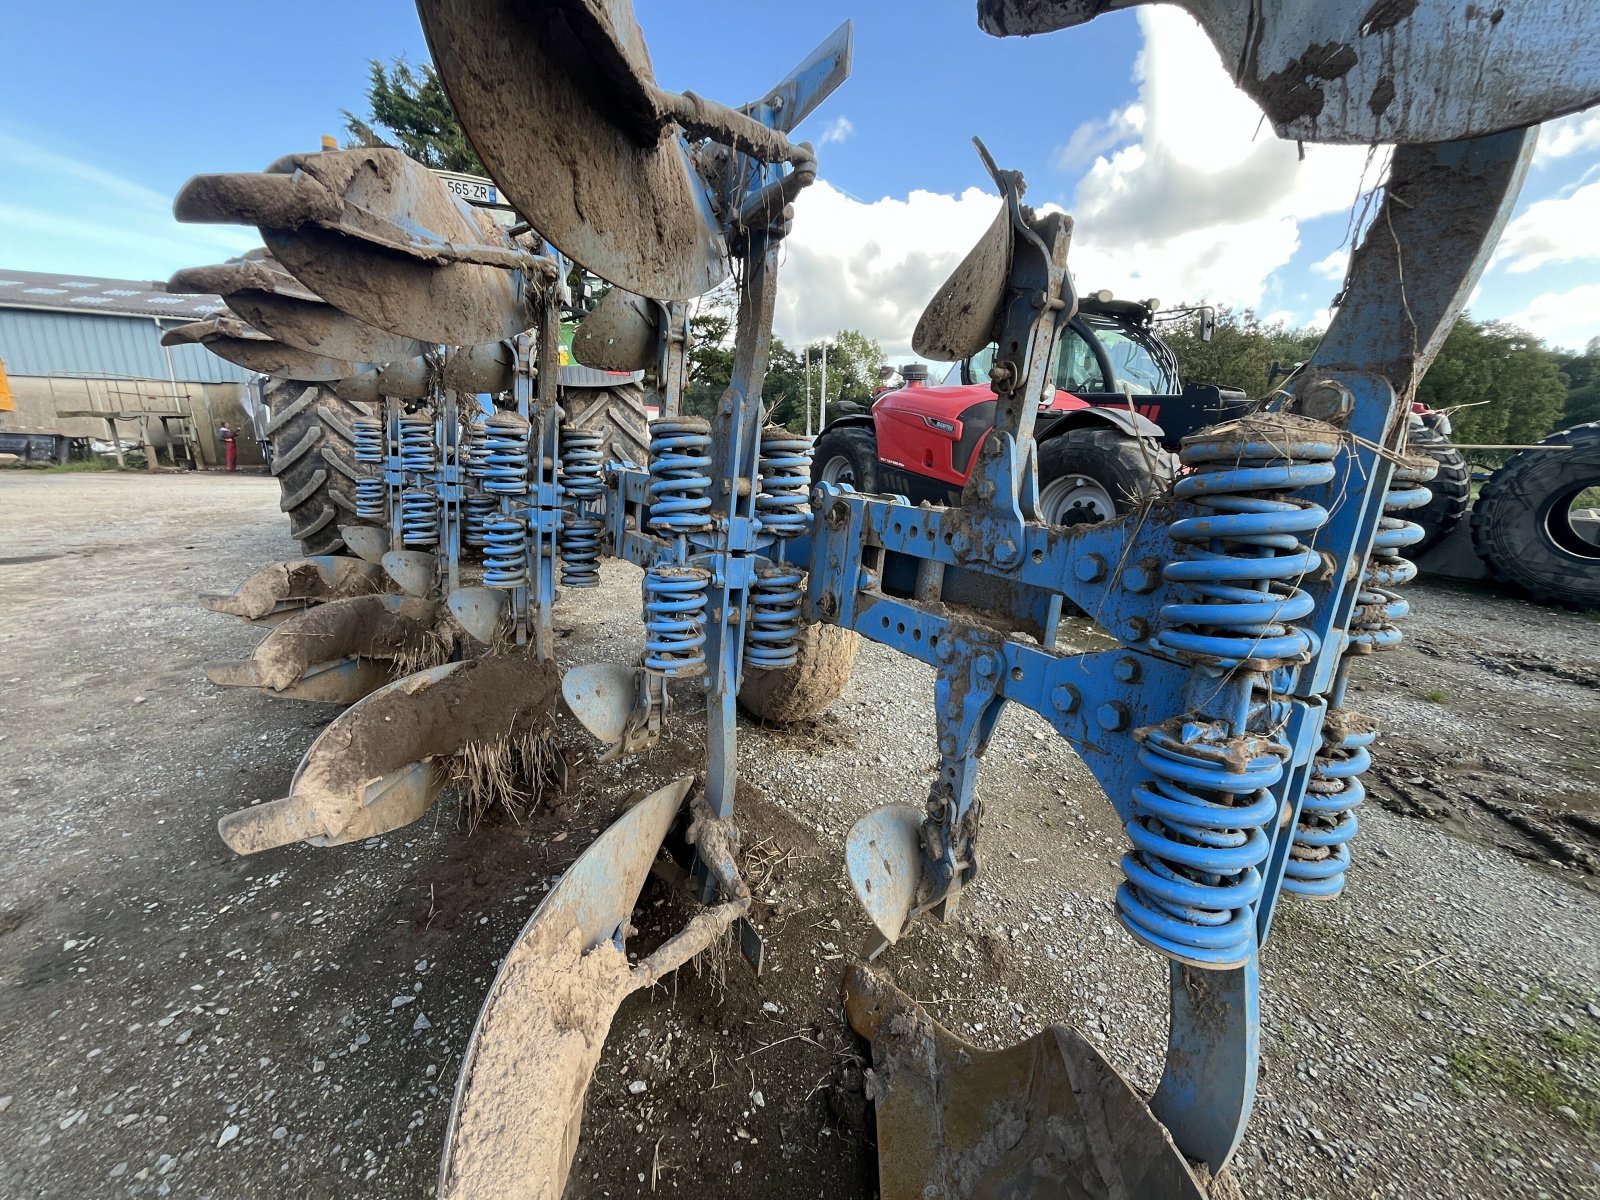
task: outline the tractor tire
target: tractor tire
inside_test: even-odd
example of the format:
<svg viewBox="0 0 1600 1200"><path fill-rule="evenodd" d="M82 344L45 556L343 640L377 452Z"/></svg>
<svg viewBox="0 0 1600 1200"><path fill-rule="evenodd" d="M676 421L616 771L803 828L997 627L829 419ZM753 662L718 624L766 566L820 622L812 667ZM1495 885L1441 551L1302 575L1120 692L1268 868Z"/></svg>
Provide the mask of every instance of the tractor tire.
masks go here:
<svg viewBox="0 0 1600 1200"><path fill-rule="evenodd" d="M873 430L864 426L848 425L825 429L814 442L812 461L812 484L823 482L848 485L858 493L875 495L880 492L876 438Z"/></svg>
<svg viewBox="0 0 1600 1200"><path fill-rule="evenodd" d="M582 388L569 386L564 389L564 404L568 420L575 428L600 432L604 438L603 452L608 458L630 462L641 468L648 464L649 431L645 388L642 382L627 382L604 388Z"/></svg>
<svg viewBox="0 0 1600 1200"><path fill-rule="evenodd" d="M1424 530L1424 538L1407 552L1409 557L1416 558L1443 540L1465 517L1471 502L1471 471L1460 452L1441 434L1425 425L1414 423L1409 432L1409 448L1414 452L1427 455L1438 463L1438 474L1426 485L1433 495L1428 504L1405 515Z"/></svg>
<svg viewBox="0 0 1600 1200"><path fill-rule="evenodd" d="M1156 444L1107 426L1082 426L1042 442L1037 449L1041 516L1047 524L1066 525L1093 523L1123 515L1165 494L1176 475L1176 458Z"/></svg>
<svg viewBox="0 0 1600 1200"><path fill-rule="evenodd" d="M768 724L791 725L819 716L839 698L849 683L860 639L855 632L834 625L805 625L800 632L797 663L787 669L768 671L747 670L738 694L738 705L751 717Z"/></svg>
<svg viewBox="0 0 1600 1200"><path fill-rule="evenodd" d="M290 380L272 380L264 392L269 415L266 432L271 446L271 472L280 484L280 509L288 515L291 535L308 555L340 554L346 549L339 527L346 524L367 524L355 516L355 482L361 473L354 459L352 419L369 415L365 407L340 399L330 390L316 384Z"/></svg>
<svg viewBox="0 0 1600 1200"><path fill-rule="evenodd" d="M1595 529L1580 530L1570 518L1572 504L1583 492L1600 488L1600 422L1593 422L1551 435L1541 445L1571 447L1560 451L1526 450L1516 453L1484 484L1470 516L1474 548L1494 577L1516 586L1541 603L1600 610L1600 546Z"/></svg>

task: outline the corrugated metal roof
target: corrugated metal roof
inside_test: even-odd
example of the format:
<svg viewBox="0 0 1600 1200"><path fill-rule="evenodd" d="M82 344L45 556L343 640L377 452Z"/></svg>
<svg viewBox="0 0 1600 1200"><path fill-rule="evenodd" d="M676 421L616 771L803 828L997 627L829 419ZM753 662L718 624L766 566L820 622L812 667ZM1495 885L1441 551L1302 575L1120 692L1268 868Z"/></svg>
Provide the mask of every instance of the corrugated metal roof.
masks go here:
<svg viewBox="0 0 1600 1200"><path fill-rule="evenodd" d="M111 315L101 312L30 311L26 308L0 305L0 354L11 377L50 375L75 378L117 377L162 380L169 379L168 356L170 352L171 374L178 382L220 383L245 382L252 374L221 359L197 344L162 348L158 342L164 330L191 319L187 314L176 320L152 320L149 316Z"/></svg>
<svg viewBox="0 0 1600 1200"><path fill-rule="evenodd" d="M65 275L0 269L0 308L54 309L72 312L86 312L195 320L223 310L224 306L220 297L212 295L168 295L160 281L129 281L82 275Z"/></svg>

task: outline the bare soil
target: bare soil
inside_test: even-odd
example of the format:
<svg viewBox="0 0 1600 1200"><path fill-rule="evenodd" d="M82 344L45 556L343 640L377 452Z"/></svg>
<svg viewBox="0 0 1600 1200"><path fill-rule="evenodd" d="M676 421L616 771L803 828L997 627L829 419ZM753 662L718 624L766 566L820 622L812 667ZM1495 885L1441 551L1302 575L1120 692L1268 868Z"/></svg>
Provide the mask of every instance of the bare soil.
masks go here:
<svg viewBox="0 0 1600 1200"><path fill-rule="evenodd" d="M284 796L298 759L335 709L208 685L201 663L247 656L263 632L198 607L196 592L225 590L265 562L293 555L269 478L0 475L6 623L0 633L0 798L0 1195L413 1197L432 1190L459 1058L497 965L540 897L633 792L697 770L703 745L693 693L680 692L662 748L625 764L592 763L583 732L563 717L557 734L573 764L571 789L520 820L489 818L472 833L449 797L415 825L357 845L234 857L215 835L216 818L254 800ZM1363 664L1352 702L1384 725L1349 889L1336 904L1286 903L1263 958L1262 1078L1255 1118L1233 1170L1247 1197L1600 1196L1600 765L1600 626L1593 617L1427 583L1414 586L1406 647ZM921 800L934 769L931 675L920 665L864 644L851 686L831 712L796 729L741 727L739 824L767 965L757 978L730 945L623 1003L594 1077L568 1197L872 1197L877 1161L860 1045L844 1024L839 983L868 932L842 874L842 836L858 816L884 802ZM995 737L984 774L986 871L950 925L920 927L883 959L896 982L966 1040L998 1048L1053 1023L1073 1024L1141 1089L1155 1084L1164 1047L1166 966L1123 934L1110 911L1124 839L1105 799L1062 741L1029 713L1010 712ZM611 563L598 591L565 593L557 616L562 665L637 654L638 573ZM647 953L695 911L662 883L646 884L629 952Z"/></svg>

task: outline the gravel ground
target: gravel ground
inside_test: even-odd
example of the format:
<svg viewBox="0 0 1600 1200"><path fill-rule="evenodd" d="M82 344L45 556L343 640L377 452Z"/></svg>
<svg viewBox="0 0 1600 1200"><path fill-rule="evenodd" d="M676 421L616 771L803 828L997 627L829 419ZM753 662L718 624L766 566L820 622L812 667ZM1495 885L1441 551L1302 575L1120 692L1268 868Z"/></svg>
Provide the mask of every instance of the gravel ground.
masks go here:
<svg viewBox="0 0 1600 1200"><path fill-rule="evenodd" d="M576 766L573 794L524 821L464 833L448 800L419 824L367 845L233 858L214 834L218 815L283 792L300 754L332 711L208 686L199 664L247 653L261 633L193 603L289 551L271 480L257 477L23 475L0 474L7 721L0 728L0 1046L0 1195L417 1196L430 1189L457 1060L496 963L547 885L615 809L622 792L693 768L699 745L689 700L675 708L669 744L633 764ZM1358 701L1389 727L1347 894L1337 904L1286 904L1263 959L1262 1080L1255 1118L1233 1170L1248 1197L1600 1196L1600 901L1595 885L1597 630L1595 620L1481 593L1418 585L1407 648L1366 666ZM760 980L736 961L689 973L623 1007L592 1088L572 1195L873 1196L871 1125L862 1119L860 1052L838 1018L838 971L866 934L843 879L840 844L852 821L881 802L920 800L933 768L930 672L869 644L843 701L802 731L745 729L741 744L746 857L770 960ZM1123 836L1089 774L1036 717L1009 711L985 767L987 873L949 926L921 927L887 957L896 981L971 1042L999 1047L1057 1021L1077 1025L1141 1088L1155 1084L1165 1037L1165 965L1123 934L1110 912ZM637 645L637 573L612 563L599 591L563 597L561 661L631 658ZM642 943L667 931L677 902L647 891Z"/></svg>

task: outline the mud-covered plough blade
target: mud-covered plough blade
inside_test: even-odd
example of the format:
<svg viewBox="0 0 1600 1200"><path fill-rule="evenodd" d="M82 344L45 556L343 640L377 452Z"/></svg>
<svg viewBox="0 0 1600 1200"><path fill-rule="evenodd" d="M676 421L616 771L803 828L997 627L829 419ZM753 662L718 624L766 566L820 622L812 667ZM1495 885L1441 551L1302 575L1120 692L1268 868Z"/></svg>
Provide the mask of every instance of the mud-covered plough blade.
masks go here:
<svg viewBox="0 0 1600 1200"><path fill-rule="evenodd" d="M851 1027L872 1043L879 1156L879 1194L883 1200L1008 1200L1037 1197L1058 1200L1205 1200L1206 1195L1163 1125L1104 1057L1072 1029L1053 1025L1018 1045L994 1052L965 1043L931 1019L919 1005L871 969L856 963L846 971L845 1004Z"/></svg>
<svg viewBox="0 0 1600 1200"><path fill-rule="evenodd" d="M219 294L232 312L267 337L312 354L349 363L384 362L414 358L426 350L421 342L377 329L326 303L322 298L298 281L264 251L259 251L227 263L181 269L172 276L165 289L172 294Z"/></svg>
<svg viewBox="0 0 1600 1200"><path fill-rule="evenodd" d="M509 237L488 214L459 201L429 169L386 147L287 156L263 172L197 175L179 193L173 211L180 222L256 225L273 258L317 297L370 327L430 344L469 346L515 336L532 324L531 295L554 277L555 263Z"/></svg>
<svg viewBox="0 0 1600 1200"><path fill-rule="evenodd" d="M343 598L383 592L385 583L381 567L359 558L328 555L273 563L258 570L242 582L230 593L201 593L199 598L201 605L210 611L240 617L256 624L274 624L306 608Z"/></svg>
<svg viewBox="0 0 1600 1200"><path fill-rule="evenodd" d="M239 854L251 854L301 841L320 846L338 845L386 833L421 818L448 781L447 759L471 747L511 746L545 728L558 689L555 664L528 653L513 653L447 664L418 672L388 684L353 705L326 727L310 747L296 771L289 796L224 815L217 826L224 841Z"/></svg>
<svg viewBox="0 0 1600 1200"><path fill-rule="evenodd" d="M749 892L736 875L723 826L699 810L689 834L729 899L700 913L651 955L631 967L624 948L630 917L645 879L694 781L686 777L641 799L584 851L541 902L507 954L475 1025L458 1078L437 1192L445 1200L555 1200L561 1197L578 1143L585 1093L616 1011L628 994L653 984L712 945L749 908Z"/></svg>
<svg viewBox="0 0 1600 1200"><path fill-rule="evenodd" d="M367 525L340 525L339 531L347 549L358 558L374 565L381 567L383 557L391 547L392 535L386 527Z"/></svg>
<svg viewBox="0 0 1600 1200"><path fill-rule="evenodd" d="M211 682L223 686L255 687L271 697L350 705L391 680L403 664L429 654L439 644L435 628L439 613L437 603L406 596L375 594L338 599L297 613L278 624L248 659L207 664L204 670Z"/></svg>
<svg viewBox="0 0 1600 1200"><path fill-rule="evenodd" d="M169 329L160 339L162 346L198 344L227 361L253 372L309 382L326 382L341 379L356 372L355 364L295 347L268 337L244 321L220 314L214 314L208 318Z"/></svg>

